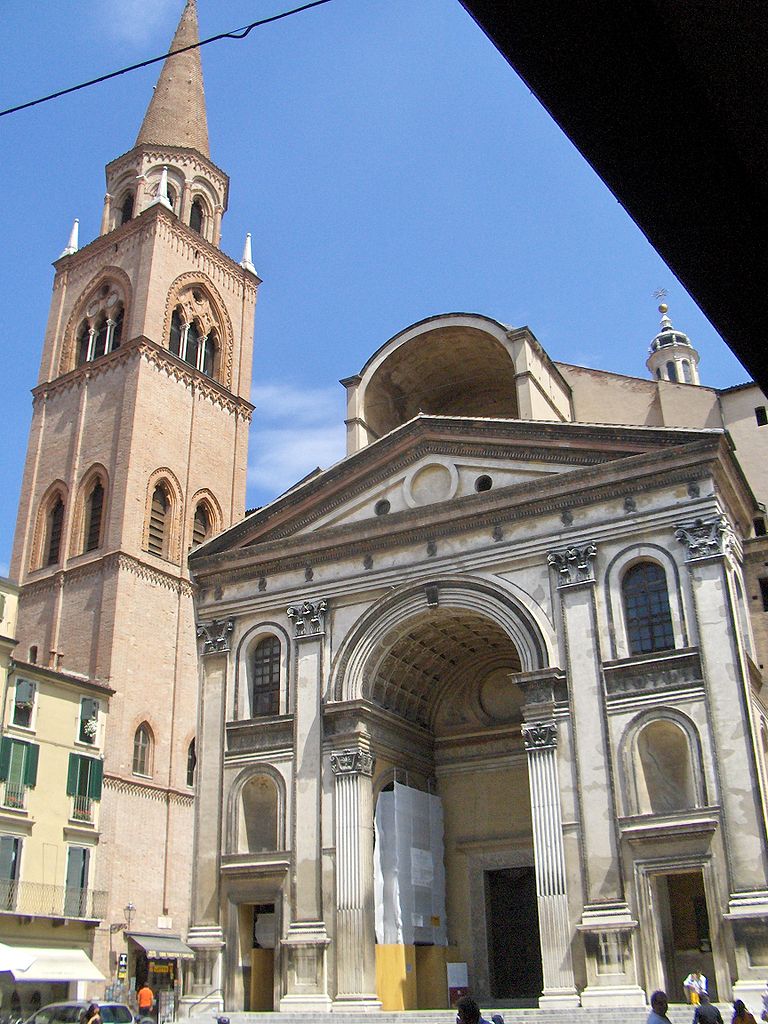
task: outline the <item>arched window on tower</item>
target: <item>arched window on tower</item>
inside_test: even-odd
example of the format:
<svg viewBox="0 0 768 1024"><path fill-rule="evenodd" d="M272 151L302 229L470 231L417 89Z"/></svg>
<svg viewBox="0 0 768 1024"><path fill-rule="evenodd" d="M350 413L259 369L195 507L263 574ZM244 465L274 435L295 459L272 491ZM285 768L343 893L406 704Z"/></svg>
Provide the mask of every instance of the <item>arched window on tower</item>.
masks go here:
<svg viewBox="0 0 768 1024"><path fill-rule="evenodd" d="M200 502L196 508L193 522L192 547L196 547L203 543L209 535L211 527L211 518L207 507L204 502Z"/></svg>
<svg viewBox="0 0 768 1024"><path fill-rule="evenodd" d="M81 325L77 335L77 348L76 365L79 366L85 363L91 358L90 353L91 331L90 325L86 319Z"/></svg>
<svg viewBox="0 0 768 1024"><path fill-rule="evenodd" d="M124 319L124 309L120 304L111 319L110 330L108 341L107 351L113 351L119 349L121 343Z"/></svg>
<svg viewBox="0 0 768 1024"><path fill-rule="evenodd" d="M133 192L129 191L124 194L120 209L120 225L125 224L133 218L135 197Z"/></svg>
<svg viewBox="0 0 768 1024"><path fill-rule="evenodd" d="M107 350L107 345L108 325L106 316L101 316L95 325L95 329L92 359L95 359L105 354Z"/></svg>
<svg viewBox="0 0 768 1024"><path fill-rule="evenodd" d="M185 327L180 311L177 307L173 312L171 322L169 349L175 355L179 356L181 352L182 335Z"/></svg>
<svg viewBox="0 0 768 1024"><path fill-rule="evenodd" d="M47 522L44 564L48 567L60 563L63 525L65 507L60 495L57 495L51 507L47 517Z"/></svg>
<svg viewBox="0 0 768 1024"><path fill-rule="evenodd" d="M688 383L692 383L692 378L691 365L689 361L684 359L681 363L683 382Z"/></svg>
<svg viewBox="0 0 768 1024"><path fill-rule="evenodd" d="M104 498L104 490L101 481L97 478L86 500L85 509L85 536L84 551L89 552L97 549L101 546L102 538L102 525Z"/></svg>
<svg viewBox="0 0 768 1024"><path fill-rule="evenodd" d="M622 592L630 653L634 655L674 648L675 644L669 601L666 576L663 569L657 564L652 562L641 562L629 569L622 580Z"/></svg>
<svg viewBox="0 0 768 1024"><path fill-rule="evenodd" d="M178 307L172 312L169 341L169 351L208 376L214 377L216 371L218 350L218 337L215 328L211 328L208 335L204 334L198 319L186 320L182 308Z"/></svg>
<svg viewBox="0 0 768 1024"><path fill-rule="evenodd" d="M280 667L280 642L275 636L268 636L255 647L252 658L252 717L267 715L275 715L279 713Z"/></svg>
<svg viewBox="0 0 768 1024"><path fill-rule="evenodd" d="M177 209L177 198L176 193L174 188L169 184L167 187L167 195L172 209L175 213Z"/></svg>
<svg viewBox="0 0 768 1024"><path fill-rule="evenodd" d="M170 507L170 500L166 490L162 484L158 484L154 489L150 509L147 544L148 551L161 557L166 557L167 551L168 518Z"/></svg>
<svg viewBox="0 0 768 1024"><path fill-rule="evenodd" d="M188 747L187 753L186 776L186 783L188 787L193 787L195 783L195 772L197 759L196 756L196 752L195 739L193 738Z"/></svg>
<svg viewBox="0 0 768 1024"><path fill-rule="evenodd" d="M215 372L216 360L218 349L217 337L215 329L212 329L207 337L202 342L198 364L200 370L209 377L213 377Z"/></svg>
<svg viewBox="0 0 768 1024"><path fill-rule="evenodd" d="M190 227L198 233L202 234L204 221L204 211L203 204L197 197L192 204L190 214Z"/></svg>
<svg viewBox="0 0 768 1024"><path fill-rule="evenodd" d="M678 376L676 364L672 361L668 361L666 365L668 380L672 382L678 382Z"/></svg>
<svg viewBox="0 0 768 1024"><path fill-rule="evenodd" d="M152 759L153 745L151 732L147 723L142 723L137 729L134 736L132 768L133 775L150 776L152 772Z"/></svg>

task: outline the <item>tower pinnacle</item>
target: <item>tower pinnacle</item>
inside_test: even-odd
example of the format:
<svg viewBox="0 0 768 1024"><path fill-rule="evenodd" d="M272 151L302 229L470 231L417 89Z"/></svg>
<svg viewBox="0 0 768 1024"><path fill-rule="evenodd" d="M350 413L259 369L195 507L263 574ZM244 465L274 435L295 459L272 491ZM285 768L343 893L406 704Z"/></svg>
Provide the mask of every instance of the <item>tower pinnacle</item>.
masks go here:
<svg viewBox="0 0 768 1024"><path fill-rule="evenodd" d="M191 148L210 158L203 78L199 49L195 48L182 53L175 52L199 42L199 35L196 4L195 0L187 0L173 40L136 140L136 146L144 144Z"/></svg>

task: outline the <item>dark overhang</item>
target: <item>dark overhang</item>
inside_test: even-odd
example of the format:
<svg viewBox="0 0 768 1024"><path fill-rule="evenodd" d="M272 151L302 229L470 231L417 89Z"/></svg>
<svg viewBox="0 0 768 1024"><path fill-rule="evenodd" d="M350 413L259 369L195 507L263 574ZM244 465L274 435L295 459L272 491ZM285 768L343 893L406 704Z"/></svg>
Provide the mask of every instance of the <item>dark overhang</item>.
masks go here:
<svg viewBox="0 0 768 1024"><path fill-rule="evenodd" d="M768 6L749 0L487 0L460 0L631 216L751 374L765 389L768 385L764 347L768 261L765 225L768 214L768 76L766 72Z"/></svg>

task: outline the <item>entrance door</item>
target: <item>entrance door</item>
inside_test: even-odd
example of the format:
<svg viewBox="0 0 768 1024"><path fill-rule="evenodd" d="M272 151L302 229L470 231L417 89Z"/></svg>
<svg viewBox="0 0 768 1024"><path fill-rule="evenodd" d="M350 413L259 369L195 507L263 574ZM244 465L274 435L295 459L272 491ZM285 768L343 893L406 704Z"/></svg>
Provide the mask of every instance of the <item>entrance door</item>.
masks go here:
<svg viewBox="0 0 768 1024"><path fill-rule="evenodd" d="M691 971L698 970L707 977L709 994L713 999L717 998L714 964L711 946L709 920L704 887L701 871L658 875L657 880L666 988L672 1001L685 1001L685 994L682 983Z"/></svg>
<svg viewBox="0 0 768 1024"><path fill-rule="evenodd" d="M504 1002L508 1005L536 1005L543 988L543 980L536 892L535 871L533 866L487 871L485 877L490 989L492 999Z"/></svg>

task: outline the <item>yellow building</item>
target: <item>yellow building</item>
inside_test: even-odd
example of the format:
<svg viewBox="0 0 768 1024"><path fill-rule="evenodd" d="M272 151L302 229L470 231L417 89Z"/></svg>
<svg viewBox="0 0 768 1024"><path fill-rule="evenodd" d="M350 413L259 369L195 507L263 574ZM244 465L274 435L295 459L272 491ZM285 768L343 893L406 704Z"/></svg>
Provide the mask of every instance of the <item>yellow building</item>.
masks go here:
<svg viewBox="0 0 768 1024"><path fill-rule="evenodd" d="M0 993L3 1013L26 1016L39 1005L61 998L86 996L104 978L91 961L95 932L105 914L106 892L93 890L92 881L99 853L99 818L105 731L111 688L88 678L13 658L18 589L11 581L0 578L0 667L3 697L0 724Z"/></svg>

